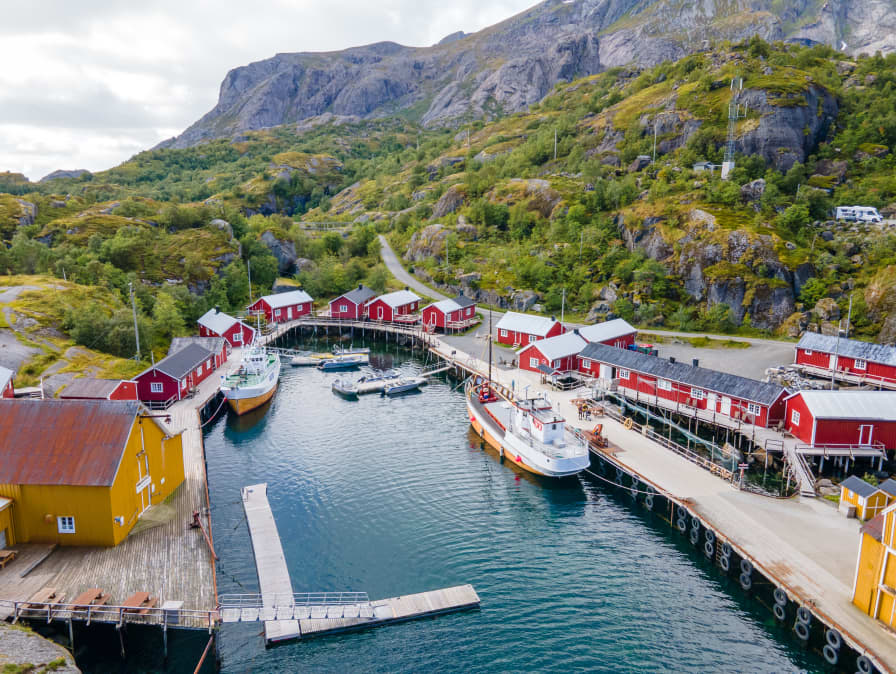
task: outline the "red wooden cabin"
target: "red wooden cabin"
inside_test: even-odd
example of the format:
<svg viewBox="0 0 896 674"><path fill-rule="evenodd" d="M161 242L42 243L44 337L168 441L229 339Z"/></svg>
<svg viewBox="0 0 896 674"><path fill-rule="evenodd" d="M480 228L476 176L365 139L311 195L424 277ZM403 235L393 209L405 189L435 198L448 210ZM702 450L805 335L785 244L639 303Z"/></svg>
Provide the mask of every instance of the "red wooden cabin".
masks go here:
<svg viewBox="0 0 896 674"><path fill-rule="evenodd" d="M420 316L416 314L419 308L421 297L406 289L377 297L368 304L367 312L370 320L390 322L404 322L413 323L418 321Z"/></svg>
<svg viewBox="0 0 896 674"><path fill-rule="evenodd" d="M367 305L376 295L375 291L363 285L359 284L357 288L343 294L329 302L329 313L331 318L347 320L360 320L366 317L367 313Z"/></svg>
<svg viewBox="0 0 896 674"><path fill-rule="evenodd" d="M291 321L305 315L309 315L312 311L312 299L304 290L295 290L287 292L272 294L260 298L247 307L250 313L263 315L268 323L279 323Z"/></svg>
<svg viewBox="0 0 896 674"><path fill-rule="evenodd" d="M0 398L15 398L14 389L14 372L7 368L0 366Z"/></svg>
<svg viewBox="0 0 896 674"><path fill-rule="evenodd" d="M886 346L855 340L807 332L803 336L797 345L795 362L810 374L829 378L836 371L837 379L854 383L868 383L886 388L896 388L896 347Z"/></svg>
<svg viewBox="0 0 896 674"><path fill-rule="evenodd" d="M462 295L458 295L457 297L436 302L424 307L422 314L423 324L433 330L438 329L444 331L466 329L476 322L476 302Z"/></svg>
<svg viewBox="0 0 896 674"><path fill-rule="evenodd" d="M518 362L521 369L536 372L543 372L545 367L553 371L566 372L578 369L577 356L587 344L576 330L531 343L518 352Z"/></svg>
<svg viewBox="0 0 896 674"><path fill-rule="evenodd" d="M221 312L217 308L213 308L198 319L200 337L222 337L234 348L240 348L253 342L256 334L255 329L233 317Z"/></svg>
<svg viewBox="0 0 896 674"><path fill-rule="evenodd" d="M637 330L623 319L619 318L583 327L578 330L579 335L589 343L598 343L623 348L634 345L637 334Z"/></svg>
<svg viewBox="0 0 896 674"><path fill-rule="evenodd" d="M498 342L514 347L524 347L535 341L557 336L565 332L564 326L553 317L546 317L507 311L499 321L496 326Z"/></svg>
<svg viewBox="0 0 896 674"><path fill-rule="evenodd" d="M138 391L137 382L132 380L118 380L87 378L76 378L58 395L62 399L100 399L120 401L125 400L138 400Z"/></svg>
<svg viewBox="0 0 896 674"><path fill-rule="evenodd" d="M797 392L786 399L786 424L789 431L805 444L815 447L861 446L874 446L881 445L888 450L896 449L896 391L856 391L809 390Z"/></svg>
<svg viewBox="0 0 896 674"><path fill-rule="evenodd" d="M168 356L135 377L139 399L153 407L165 407L185 397L192 388L197 386L215 371L215 354L197 344L190 344L178 352Z"/></svg>

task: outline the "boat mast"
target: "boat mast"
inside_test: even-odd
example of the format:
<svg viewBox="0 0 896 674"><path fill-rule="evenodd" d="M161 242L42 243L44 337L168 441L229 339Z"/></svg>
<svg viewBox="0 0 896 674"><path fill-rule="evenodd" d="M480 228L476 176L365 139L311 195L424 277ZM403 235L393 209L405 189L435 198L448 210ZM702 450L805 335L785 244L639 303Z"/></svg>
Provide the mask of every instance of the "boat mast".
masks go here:
<svg viewBox="0 0 896 674"><path fill-rule="evenodd" d="M488 341L489 347L488 370L488 381L490 385L492 378L492 311L493 310L489 309L489 326Z"/></svg>

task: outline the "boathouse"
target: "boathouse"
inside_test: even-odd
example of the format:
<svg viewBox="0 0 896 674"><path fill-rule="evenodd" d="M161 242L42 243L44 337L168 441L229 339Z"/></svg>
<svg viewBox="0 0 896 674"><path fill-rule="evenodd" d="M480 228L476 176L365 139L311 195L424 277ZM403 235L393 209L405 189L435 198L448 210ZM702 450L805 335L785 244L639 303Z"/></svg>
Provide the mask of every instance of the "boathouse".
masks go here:
<svg viewBox="0 0 896 674"><path fill-rule="evenodd" d="M696 363L689 365L630 350L594 343L586 346L578 356L580 371L600 380L605 388L615 386L623 395L668 409L693 416L695 411L704 411L765 427L784 421L786 390L781 386L700 367Z"/></svg>
<svg viewBox="0 0 896 674"><path fill-rule="evenodd" d="M859 538L859 552L856 570L852 602L865 613L892 629L896 628L896 584L896 502L863 525Z"/></svg>
<svg viewBox="0 0 896 674"><path fill-rule="evenodd" d="M573 331L531 343L521 349L518 353L518 362L520 369L535 372L544 372L544 367L554 372L566 372L577 369L577 357L587 344L586 340L581 337L578 330Z"/></svg>
<svg viewBox="0 0 896 674"><path fill-rule="evenodd" d="M74 380L62 390L59 395L60 399L79 400L95 400L138 401L137 382L132 380L123 380L101 379L82 377Z"/></svg>
<svg viewBox="0 0 896 674"><path fill-rule="evenodd" d="M542 340L565 333L565 327L553 317L546 317L507 311L496 325L498 343L515 347L524 347L535 341Z"/></svg>
<svg viewBox="0 0 896 674"><path fill-rule="evenodd" d="M187 396L190 391L215 371L215 354L197 344L191 344L176 353L168 356L135 377L139 399L152 407L165 408Z"/></svg>
<svg viewBox="0 0 896 674"><path fill-rule="evenodd" d="M226 339L219 337L203 337L189 336L187 337L176 337L172 339L167 355L171 356L189 346L195 344L199 345L214 354L214 368L218 369L224 364L232 351L232 347Z"/></svg>
<svg viewBox="0 0 896 674"><path fill-rule="evenodd" d="M421 298L406 288L405 289L377 297L368 304L368 316L370 320L378 321L416 323L420 318L418 313Z"/></svg>
<svg viewBox="0 0 896 674"><path fill-rule="evenodd" d="M816 447L878 447L885 450L896 449L896 392L892 391L808 390L795 393L786 399L786 424L788 431L804 443Z"/></svg>
<svg viewBox="0 0 896 674"><path fill-rule="evenodd" d="M578 329L578 333L587 343L600 343L619 348L627 348L634 345L637 334L637 330L623 319L619 318L608 321L598 323Z"/></svg>
<svg viewBox="0 0 896 674"><path fill-rule="evenodd" d="M836 371L836 379L853 383L864 383L878 385L887 388L896 388L896 347L882 345L810 332L806 332L797 344L795 362L806 373L829 378Z"/></svg>
<svg viewBox="0 0 896 674"><path fill-rule="evenodd" d="M424 307L422 312L423 324L432 330L439 329L445 331L466 329L476 323L476 303L462 294L457 297L436 302Z"/></svg>
<svg viewBox="0 0 896 674"><path fill-rule="evenodd" d="M887 493L856 476L852 474L840 483L841 490L840 503L850 504L855 507L856 517L862 520L868 520L879 514L888 504L889 499Z"/></svg>
<svg viewBox="0 0 896 674"><path fill-rule="evenodd" d="M49 543L71 546L115 546L127 536L143 512L152 505L162 503L184 480L183 447L180 433L174 434L136 402L123 402L99 400L41 400L21 399L0 401L0 457L0 510L8 511L5 537L8 544ZM0 529L4 528L4 517L0 512ZM4 498L12 502L4 507Z"/></svg>
<svg viewBox="0 0 896 674"><path fill-rule="evenodd" d="M279 323L291 321L305 315L312 314L312 298L304 290L293 290L288 292L267 295L258 299L246 308L251 315L263 315L268 323Z"/></svg>
<svg viewBox="0 0 896 674"><path fill-rule="evenodd" d="M253 342L256 334L255 329L233 317L220 311L216 306L198 319L200 337L223 337L234 348L240 348Z"/></svg>
<svg viewBox="0 0 896 674"><path fill-rule="evenodd" d="M14 385L14 372L7 368L0 366L0 398L15 398Z"/></svg>
<svg viewBox="0 0 896 674"><path fill-rule="evenodd" d="M356 288L343 294L329 302L329 313L331 318L347 320L362 320L366 315L367 305L376 295L375 291L361 284Z"/></svg>

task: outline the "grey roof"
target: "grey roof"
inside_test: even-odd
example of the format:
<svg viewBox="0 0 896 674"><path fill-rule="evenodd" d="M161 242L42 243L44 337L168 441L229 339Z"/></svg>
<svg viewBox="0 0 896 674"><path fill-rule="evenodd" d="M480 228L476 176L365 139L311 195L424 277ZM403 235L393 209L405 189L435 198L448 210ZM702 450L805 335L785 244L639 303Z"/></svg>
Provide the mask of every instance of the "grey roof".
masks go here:
<svg viewBox="0 0 896 674"><path fill-rule="evenodd" d="M313 301L310 295L299 289L289 291L261 297L259 301L265 301L272 309L283 308L289 306L311 302Z"/></svg>
<svg viewBox="0 0 896 674"><path fill-rule="evenodd" d="M888 346L839 337L839 344L837 336L830 336L812 332L806 332L797 344L797 348L828 353L836 353L841 356L860 359L876 363L896 366L896 347Z"/></svg>
<svg viewBox="0 0 896 674"><path fill-rule="evenodd" d="M167 355L172 355L182 350L192 344L197 344L202 347L213 353L219 353L223 350L226 343L225 339L221 337L209 337L190 336L186 337L176 337L172 339Z"/></svg>
<svg viewBox="0 0 896 674"><path fill-rule="evenodd" d="M360 285L357 288L345 293L338 298L344 298L357 305L360 305L365 303L376 296L376 292L370 288Z"/></svg>
<svg viewBox="0 0 896 674"><path fill-rule="evenodd" d="M896 391L872 391L850 390L827 391L823 390L805 390L793 395L799 395L814 418L819 419L840 419L886 421L896 421Z"/></svg>
<svg viewBox="0 0 896 674"><path fill-rule="evenodd" d="M476 302L462 294L460 294L452 299L459 307L464 308L475 306Z"/></svg>
<svg viewBox="0 0 896 674"><path fill-rule="evenodd" d="M143 372L138 377L154 369L164 373L178 380L182 379L190 372L196 368L199 364L212 357L214 354L198 344L190 344L180 351L174 354L168 356Z"/></svg>
<svg viewBox="0 0 896 674"><path fill-rule="evenodd" d="M891 478L886 480L879 485L879 489L884 492L891 496L896 497L896 480Z"/></svg>
<svg viewBox="0 0 896 674"><path fill-rule="evenodd" d="M108 399L109 395L118 387L121 381L117 380L90 378L76 378L58 396L63 399L71 398L80 399Z"/></svg>
<svg viewBox="0 0 896 674"><path fill-rule="evenodd" d="M714 392L765 405L772 405L786 390L780 386L731 374L680 363L676 363L638 352L597 343L591 343L582 350L578 357L594 360L637 372L641 372L709 391Z"/></svg>
<svg viewBox="0 0 896 674"><path fill-rule="evenodd" d="M864 498L868 497L875 493L879 489L854 475L847 478L840 483L840 486L845 488L852 492L853 492Z"/></svg>
<svg viewBox="0 0 896 674"><path fill-rule="evenodd" d="M608 321L598 323L578 329L579 335L589 342L602 342L631 334L637 332L637 329L632 326L624 319L618 318Z"/></svg>
<svg viewBox="0 0 896 674"><path fill-rule="evenodd" d="M197 320L199 324L220 335L227 331L234 323L238 322L237 319L223 312L221 312L216 308L212 308Z"/></svg>

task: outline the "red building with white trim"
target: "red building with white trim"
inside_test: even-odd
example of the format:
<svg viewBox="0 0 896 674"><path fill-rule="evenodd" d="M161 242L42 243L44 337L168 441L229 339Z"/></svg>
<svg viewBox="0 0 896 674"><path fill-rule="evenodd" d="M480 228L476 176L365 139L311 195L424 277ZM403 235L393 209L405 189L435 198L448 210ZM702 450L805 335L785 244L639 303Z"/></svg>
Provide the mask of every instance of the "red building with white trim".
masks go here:
<svg viewBox="0 0 896 674"><path fill-rule="evenodd" d="M329 302L329 311L330 317L345 320L361 320L367 316L367 304L376 296L376 292L366 286L359 284L357 288L343 294Z"/></svg>
<svg viewBox="0 0 896 674"><path fill-rule="evenodd" d="M588 345L577 330L573 331L531 343L518 352L518 363L520 369L536 372L543 372L547 369L556 372L566 372L578 369L577 355Z"/></svg>
<svg viewBox="0 0 896 674"><path fill-rule="evenodd" d="M14 372L7 368L0 366L0 398L15 398L14 387Z"/></svg>
<svg viewBox="0 0 896 674"><path fill-rule="evenodd" d="M896 391L866 391L848 390L842 391L813 390L797 392L786 399L786 424L789 431L804 443L815 447L860 446L881 446L888 450L896 449Z"/></svg>
<svg viewBox="0 0 896 674"><path fill-rule="evenodd" d="M197 344L190 344L178 352L168 356L135 377L139 399L153 407L165 407L186 397L190 390L210 376L215 370L215 354Z"/></svg>
<svg viewBox="0 0 896 674"><path fill-rule="evenodd" d="M868 383L887 388L896 388L896 347L887 346L818 333L806 332L797 344L795 362L808 373L823 377L830 377L836 368L836 379L856 383Z"/></svg>
<svg viewBox="0 0 896 674"><path fill-rule="evenodd" d="M621 348L626 348L635 344L637 330L621 317L608 321L598 323L578 329L579 334L587 343L600 343Z"/></svg>
<svg viewBox="0 0 896 674"><path fill-rule="evenodd" d="M304 290L294 290L292 291L263 296L250 305L247 309L251 314L262 314L269 323L279 323L292 321L302 316L312 314L312 299Z"/></svg>
<svg viewBox="0 0 896 674"><path fill-rule="evenodd" d="M594 343L586 346L578 356L580 371L593 377L616 383L619 391L628 396L669 409L690 408L707 411L767 427L784 420L787 391L783 387L739 376L663 359L631 350Z"/></svg>
<svg viewBox="0 0 896 674"><path fill-rule="evenodd" d="M221 337L203 337L190 336L186 337L176 337L172 339L167 355L170 356L193 344L197 344L214 354L214 368L218 369L225 363L232 351L232 347L228 341Z"/></svg>
<svg viewBox="0 0 896 674"><path fill-rule="evenodd" d="M464 329L474 324L476 320L476 303L462 294L452 299L447 299L427 305L422 312L423 325L433 330L439 329L443 331Z"/></svg>
<svg viewBox="0 0 896 674"><path fill-rule="evenodd" d="M76 378L58 395L62 399L95 399L119 401L130 400L134 401L138 400L138 393L137 382L133 380L117 380L86 378Z"/></svg>
<svg viewBox="0 0 896 674"><path fill-rule="evenodd" d="M227 314L220 312L217 308L213 308L198 319L199 329L199 335L203 337L222 337L234 348L239 348L251 344L255 338L255 329Z"/></svg>
<svg viewBox="0 0 896 674"><path fill-rule="evenodd" d="M553 317L546 317L507 311L496 325L498 343L516 347L524 347L535 341L557 336L565 332L564 326Z"/></svg>
<svg viewBox="0 0 896 674"><path fill-rule="evenodd" d="M373 321L400 322L414 323L420 320L420 316L416 313L419 308L421 297L406 289L377 297L367 305L368 318Z"/></svg>

